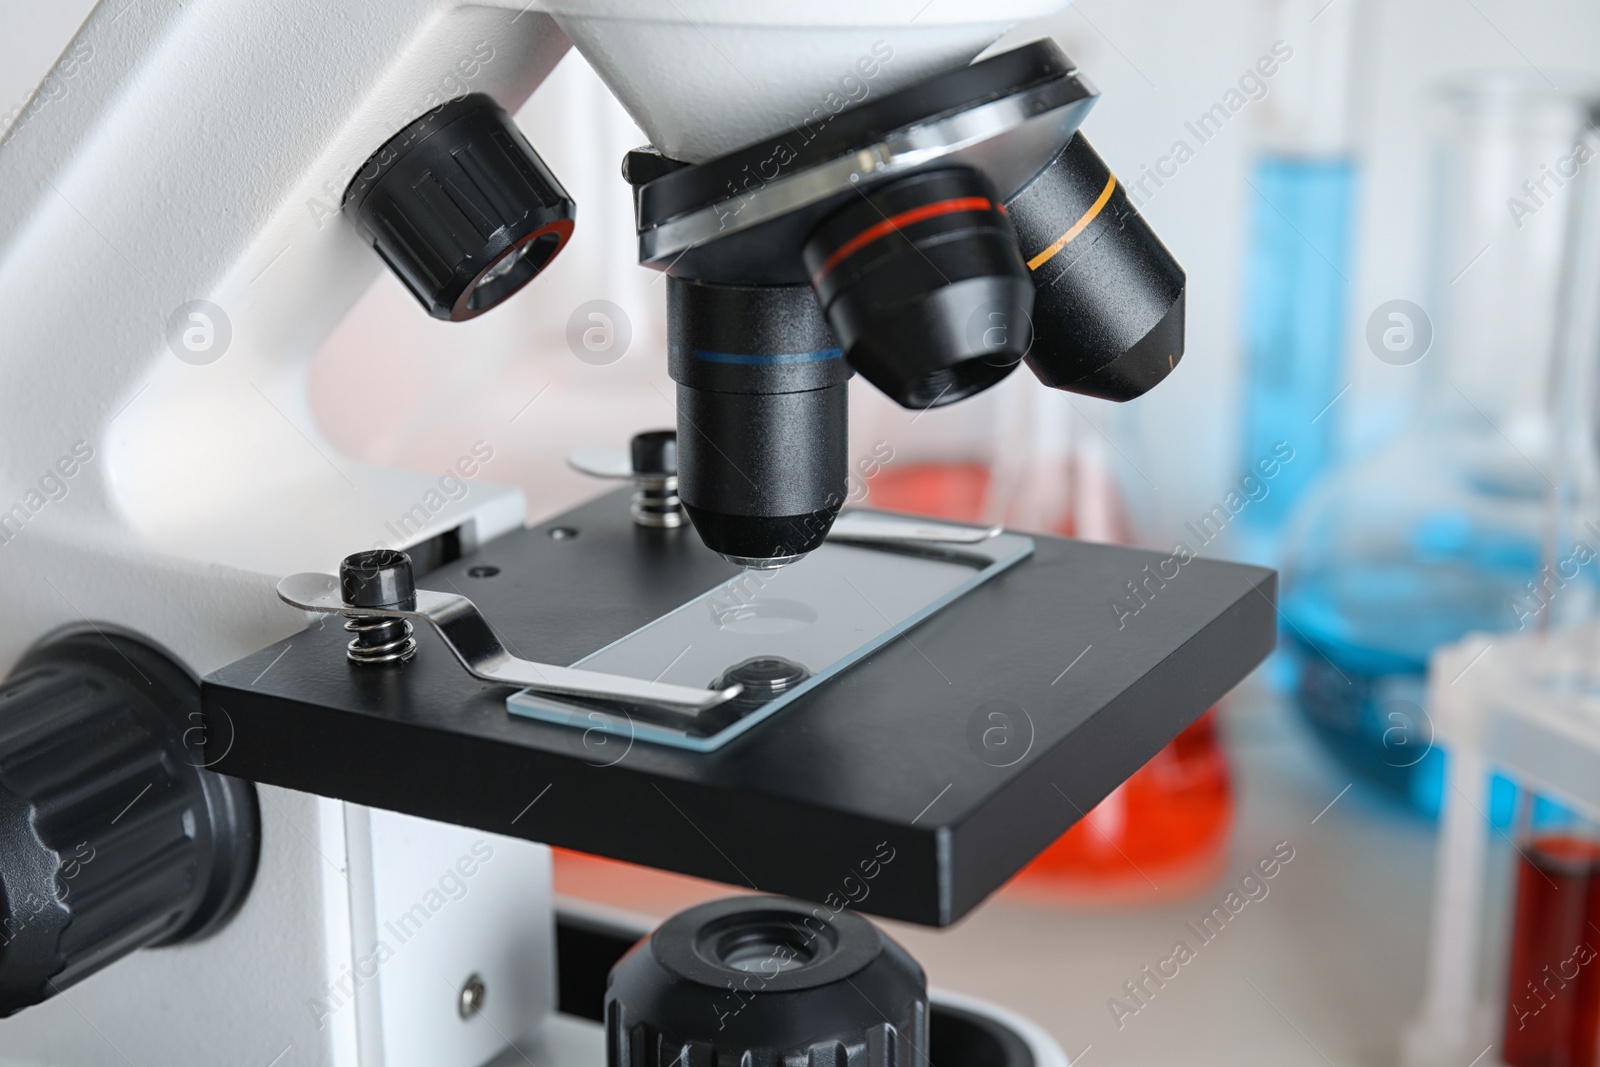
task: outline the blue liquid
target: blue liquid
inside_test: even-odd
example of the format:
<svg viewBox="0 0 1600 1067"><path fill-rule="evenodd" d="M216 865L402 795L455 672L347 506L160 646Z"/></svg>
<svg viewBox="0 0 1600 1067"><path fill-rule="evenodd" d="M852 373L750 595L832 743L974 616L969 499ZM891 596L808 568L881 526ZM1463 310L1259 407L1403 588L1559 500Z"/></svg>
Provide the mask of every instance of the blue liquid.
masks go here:
<svg viewBox="0 0 1600 1067"><path fill-rule="evenodd" d="M1441 810L1447 768L1445 751L1432 741L1430 721L1418 711L1424 706L1425 672L1416 663L1385 672L1363 673L1351 662L1373 662L1371 650L1342 648L1336 645L1309 641L1290 629L1280 646L1287 664L1292 694L1299 714L1326 751L1357 782L1396 803L1408 807L1429 818L1436 818ZM1489 818L1498 827L1510 826L1517 790L1512 782L1495 774L1491 790Z"/></svg>
<svg viewBox="0 0 1600 1067"><path fill-rule="evenodd" d="M1246 368L1242 472L1255 475L1257 462L1272 455L1277 442L1287 442L1296 454L1272 480L1270 495L1243 511L1241 521L1259 531L1278 531L1293 505L1333 462L1335 418L1323 412L1345 386L1343 367L1344 331L1348 309L1351 239L1357 172L1353 160L1313 160L1267 157L1257 163L1253 175L1252 242L1248 257L1245 305Z"/></svg>
<svg viewBox="0 0 1600 1067"><path fill-rule="evenodd" d="M1294 700L1302 719L1326 750L1358 782L1374 793L1430 819L1439 818L1447 786L1448 752L1433 739L1431 723L1423 712L1426 677L1421 667L1366 674L1352 664L1374 666L1380 657L1367 650L1311 642L1290 630L1280 646L1291 669ZM1514 824L1519 788L1514 781L1498 773L1491 774L1488 798L1470 798L1495 829L1506 830ZM1531 814L1532 826L1559 825L1571 816L1570 811L1551 799L1535 795Z"/></svg>
<svg viewBox="0 0 1600 1067"><path fill-rule="evenodd" d="M1301 717L1331 756L1357 781L1429 818L1438 816L1445 787L1446 758L1424 709L1428 653L1475 630L1502 631L1515 625L1510 600L1519 583L1532 577L1538 561L1536 545L1518 538L1473 527L1462 514L1434 514L1413 526L1408 540L1412 559L1332 564L1286 586L1282 607L1285 685ZM1495 775L1485 813L1497 828L1511 825L1518 791L1513 782Z"/></svg>

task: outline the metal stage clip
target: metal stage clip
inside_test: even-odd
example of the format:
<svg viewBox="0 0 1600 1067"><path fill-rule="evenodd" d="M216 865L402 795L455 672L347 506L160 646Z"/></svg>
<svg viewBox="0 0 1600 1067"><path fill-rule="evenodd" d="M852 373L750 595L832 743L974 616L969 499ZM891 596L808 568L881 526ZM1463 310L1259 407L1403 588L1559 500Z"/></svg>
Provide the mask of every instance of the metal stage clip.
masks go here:
<svg viewBox="0 0 1600 1067"><path fill-rule="evenodd" d="M387 618L428 622L469 674L487 682L554 695L585 697L619 704L696 712L720 705L743 692L737 683L720 689L703 689L655 682L522 659L509 654L475 604L465 596L417 588L412 609L358 607L345 601L337 576L315 572L301 572L284 577L277 585L278 596L287 604L308 612L340 615L351 618Z"/></svg>

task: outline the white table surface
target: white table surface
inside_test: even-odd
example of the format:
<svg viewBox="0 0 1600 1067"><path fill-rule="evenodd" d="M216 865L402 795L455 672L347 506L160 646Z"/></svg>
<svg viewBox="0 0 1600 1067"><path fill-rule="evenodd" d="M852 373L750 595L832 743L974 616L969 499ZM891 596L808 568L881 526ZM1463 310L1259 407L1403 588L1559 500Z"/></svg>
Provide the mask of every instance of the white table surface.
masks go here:
<svg viewBox="0 0 1600 1067"><path fill-rule="evenodd" d="M1348 783L1284 708L1252 683L1234 697L1225 720L1238 812L1226 873L1216 885L1190 898L1135 908L1064 909L994 898L953 930L938 932L892 923L893 933L922 961L934 983L1006 1003L1041 1022L1087 1067L1126 1065L1389 1065L1396 1060L1400 1030L1415 1015L1423 985L1432 888L1433 826L1373 800L1357 785L1328 807ZM1263 899L1248 903L1211 942L1203 945L1187 928L1220 903L1229 886L1284 840L1296 850ZM1182 938L1197 955L1119 1027L1108 1003L1146 964L1153 966Z"/></svg>

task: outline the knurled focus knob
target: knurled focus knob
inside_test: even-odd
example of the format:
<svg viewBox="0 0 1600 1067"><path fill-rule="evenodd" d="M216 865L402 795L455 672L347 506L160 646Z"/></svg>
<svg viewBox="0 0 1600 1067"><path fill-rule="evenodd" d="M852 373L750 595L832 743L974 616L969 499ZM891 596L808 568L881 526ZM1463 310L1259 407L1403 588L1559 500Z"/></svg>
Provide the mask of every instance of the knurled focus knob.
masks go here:
<svg viewBox="0 0 1600 1067"><path fill-rule="evenodd" d="M907 953L861 916L779 898L745 897L700 904L668 920L618 962L609 976L605 1002L608 1067L734 1067L738 1065L829 1067L905 1067L926 1062L928 1008L924 973Z"/></svg>
<svg viewBox="0 0 1600 1067"><path fill-rule="evenodd" d="M572 200L505 111L484 94L471 94L418 118L378 149L365 163L344 193L343 209L361 233L433 317L457 322L476 317L513 295L544 269L571 236L575 208Z"/></svg>
<svg viewBox="0 0 1600 1067"><path fill-rule="evenodd" d="M164 655L131 636L100 631L64 635L30 652L0 687L0 1017L41 1001L139 948L204 937L222 924L241 903L254 876L259 840L259 815L252 785L204 770L205 736L196 681Z"/></svg>

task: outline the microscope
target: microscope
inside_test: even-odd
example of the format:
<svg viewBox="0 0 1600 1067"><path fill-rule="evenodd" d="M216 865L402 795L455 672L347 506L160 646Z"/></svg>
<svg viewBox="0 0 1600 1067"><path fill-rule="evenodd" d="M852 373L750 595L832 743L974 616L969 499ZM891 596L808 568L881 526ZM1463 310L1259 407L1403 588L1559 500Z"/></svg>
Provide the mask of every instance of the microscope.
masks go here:
<svg viewBox="0 0 1600 1067"><path fill-rule="evenodd" d="M0 584L12 609L0 642L0 1011L0 1063L45 1067L104 1063L474 1067L522 1062L651 1067L1067 1064L1043 1028L1000 1007L930 989L919 965L866 915L946 927L960 920L1254 668L1273 646L1273 573L1189 556L1173 577L1164 554L846 508L848 380L856 374L909 410L936 408L982 392L1025 364L1045 387L1129 401L1170 375L1183 352L1184 276L1079 129L1096 91L1051 39L992 49L1014 23L1059 9L1062 0L754 5L718 0L362 0L352 3L106 0L0 143L0 311L2 318ZM574 46L650 137L621 163L635 202L640 264L663 273L678 426L634 438L619 490L532 527L520 492L493 488L443 500L428 477L350 461L321 434L306 399L309 356L384 266L439 320L485 315L551 270L580 231L573 199L510 117ZM553 897L549 845L713 879L746 891L649 926ZM354 389L331 417L357 427L374 398ZM421 506L433 520L396 540L386 519ZM1154 607L1131 619L1114 607L1132 591Z"/></svg>

